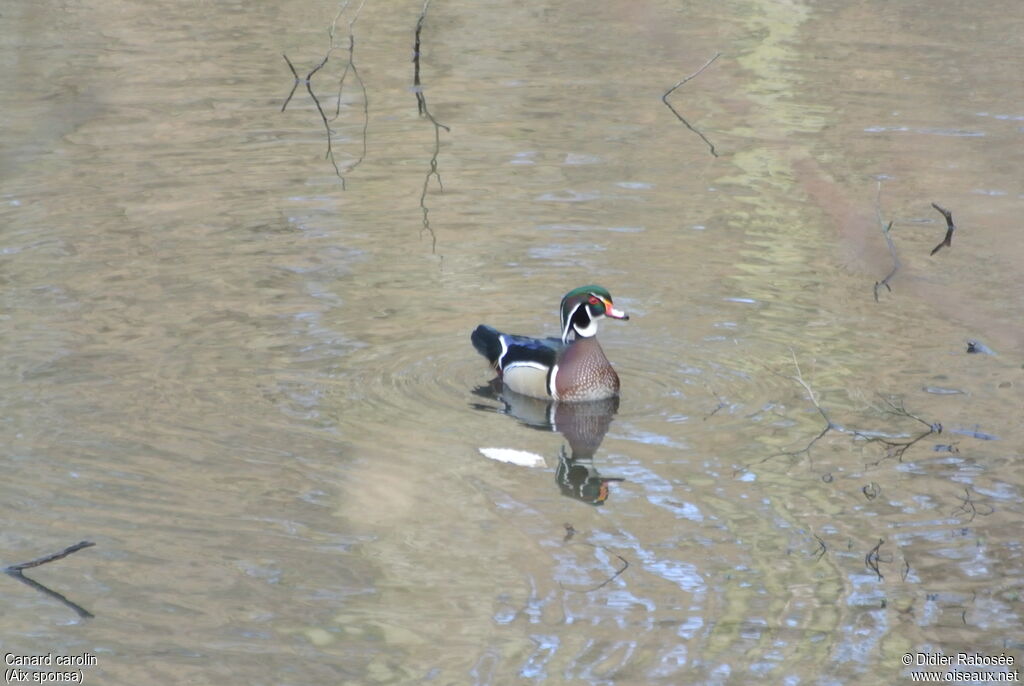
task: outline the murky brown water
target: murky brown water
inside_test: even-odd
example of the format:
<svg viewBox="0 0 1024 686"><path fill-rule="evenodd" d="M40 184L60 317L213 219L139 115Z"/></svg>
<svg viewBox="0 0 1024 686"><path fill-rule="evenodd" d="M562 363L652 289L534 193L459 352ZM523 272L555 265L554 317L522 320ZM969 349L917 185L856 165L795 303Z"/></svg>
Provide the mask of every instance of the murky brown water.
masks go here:
<svg viewBox="0 0 1024 686"><path fill-rule="evenodd" d="M340 181L324 157L324 126L303 84L281 114L292 80L281 51L305 74L323 58L338 5L326 3L36 3L17 0L2 8L0 170L4 469L0 561L21 562L87 538L97 546L27 573L96 615L91 619L12 579L1 579L0 641L6 654L96 655L86 683L406 684L909 683L903 653L1024 655L1021 430L1024 401L1024 243L1019 238L1024 158L1024 90L1015 58L1024 50L1024 16L1018 3L668 2L471 3L434 0L423 25L421 78L431 113L442 125L436 178L430 176L435 127L418 113L409 58L421 2L352 2L337 20L332 58L312 79L329 117L346 60L350 21L369 111L365 158ZM578 419L583 438L534 428L547 408L507 406L486 388L489 374L467 339L476 323L552 335L562 293L590 281L606 285L632 321L605 323L600 336L623 381L622 400L600 445L602 417ZM363 93L350 70L333 136L335 159L344 172L362 156ZM717 146L718 158L661 103L661 93L719 51L720 59L672 95L672 103ZM548 469L526 469L484 459L488 446L545 455ZM875 303L872 288L892 267L875 207L892 229L902 267ZM951 247L928 256L946 229L931 201L950 209L959 227ZM836 428L802 451L827 426L796 378L795 365ZM937 421L944 429L895 454L870 436L908 443ZM614 478L603 506L588 504L602 478ZM925 422L885 413L889 396ZM966 354L968 338L997 354ZM574 465L592 490L566 476Z"/></svg>

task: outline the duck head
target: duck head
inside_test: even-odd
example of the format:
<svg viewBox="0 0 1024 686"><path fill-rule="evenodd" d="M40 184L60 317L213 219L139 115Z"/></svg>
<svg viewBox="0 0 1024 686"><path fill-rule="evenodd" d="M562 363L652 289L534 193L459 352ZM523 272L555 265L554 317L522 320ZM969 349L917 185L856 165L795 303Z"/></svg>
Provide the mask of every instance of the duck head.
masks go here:
<svg viewBox="0 0 1024 686"><path fill-rule="evenodd" d="M597 321L605 316L628 321L629 315L615 308L609 290L596 285L575 288L564 296L561 303L561 336L563 343L569 343L570 333L575 332L578 337L587 338L597 334Z"/></svg>

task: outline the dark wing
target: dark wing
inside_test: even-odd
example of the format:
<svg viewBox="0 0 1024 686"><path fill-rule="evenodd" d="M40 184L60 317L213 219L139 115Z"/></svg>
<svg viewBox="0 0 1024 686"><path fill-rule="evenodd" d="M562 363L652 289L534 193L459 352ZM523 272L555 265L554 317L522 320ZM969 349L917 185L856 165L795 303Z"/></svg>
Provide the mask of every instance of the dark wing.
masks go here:
<svg viewBox="0 0 1024 686"><path fill-rule="evenodd" d="M554 366L560 353L564 346L560 338L534 338L509 334L501 334L501 342L506 349L499 361L499 368L503 369L514 363L529 363L538 364L549 368Z"/></svg>

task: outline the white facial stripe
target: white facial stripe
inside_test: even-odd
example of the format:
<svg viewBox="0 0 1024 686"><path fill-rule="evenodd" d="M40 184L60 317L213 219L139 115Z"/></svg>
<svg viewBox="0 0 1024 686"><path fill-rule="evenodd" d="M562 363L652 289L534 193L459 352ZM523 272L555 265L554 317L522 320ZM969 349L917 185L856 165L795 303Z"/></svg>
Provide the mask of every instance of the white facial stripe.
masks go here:
<svg viewBox="0 0 1024 686"><path fill-rule="evenodd" d="M568 343L569 332L573 328L572 321L578 309L585 305L582 303L578 303L570 312L563 323L562 338L563 343Z"/></svg>
<svg viewBox="0 0 1024 686"><path fill-rule="evenodd" d="M509 348L506 339L505 335L499 335L499 341L501 345L501 352L496 363L498 370L503 369L503 363L504 359L508 352Z"/></svg>

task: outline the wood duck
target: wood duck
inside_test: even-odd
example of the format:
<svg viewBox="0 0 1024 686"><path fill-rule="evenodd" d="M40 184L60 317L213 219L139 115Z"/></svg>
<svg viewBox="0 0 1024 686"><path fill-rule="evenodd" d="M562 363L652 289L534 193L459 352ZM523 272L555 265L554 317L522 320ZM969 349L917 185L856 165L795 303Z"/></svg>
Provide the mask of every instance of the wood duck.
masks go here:
<svg viewBox="0 0 1024 686"><path fill-rule="evenodd" d="M601 400L619 395L619 379L597 340L597 321L605 316L628 321L628 315L614 308L610 293L603 287L591 285L574 289L563 297L560 310L561 324L561 338L534 338L504 333L485 325L478 326L471 335L472 344L491 364L501 377L504 387L522 395L572 402Z"/></svg>

